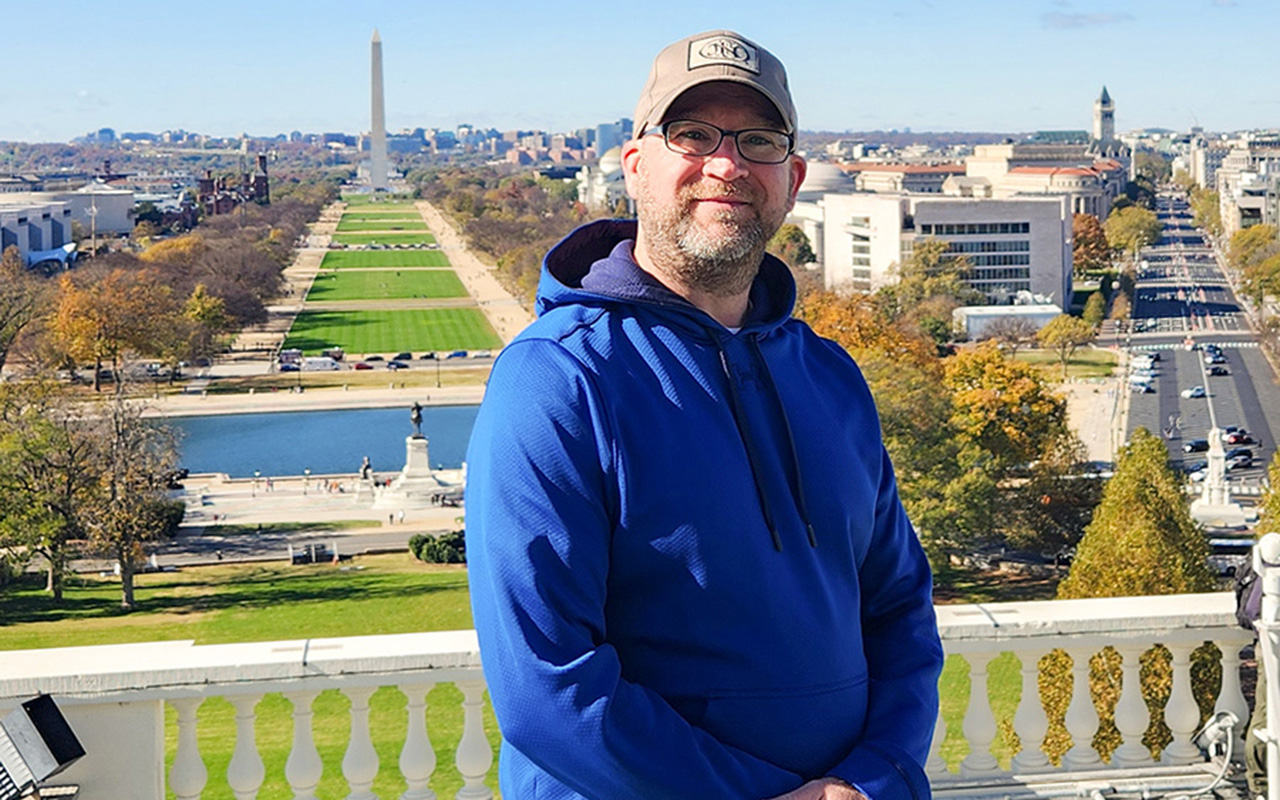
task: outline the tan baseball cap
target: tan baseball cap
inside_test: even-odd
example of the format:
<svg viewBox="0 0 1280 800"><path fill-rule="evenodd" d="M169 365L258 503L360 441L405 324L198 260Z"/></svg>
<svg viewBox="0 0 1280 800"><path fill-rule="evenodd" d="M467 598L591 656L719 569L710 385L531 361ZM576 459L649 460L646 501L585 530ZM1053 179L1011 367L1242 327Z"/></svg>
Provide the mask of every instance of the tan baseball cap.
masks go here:
<svg viewBox="0 0 1280 800"><path fill-rule="evenodd" d="M694 86L715 81L729 81L751 86L772 102L777 109L789 133L796 132L796 112L789 88L784 66L773 54L737 33L729 30L717 30L693 35L666 47L656 57L634 114L634 130L637 137L661 122L667 110L680 95Z"/></svg>

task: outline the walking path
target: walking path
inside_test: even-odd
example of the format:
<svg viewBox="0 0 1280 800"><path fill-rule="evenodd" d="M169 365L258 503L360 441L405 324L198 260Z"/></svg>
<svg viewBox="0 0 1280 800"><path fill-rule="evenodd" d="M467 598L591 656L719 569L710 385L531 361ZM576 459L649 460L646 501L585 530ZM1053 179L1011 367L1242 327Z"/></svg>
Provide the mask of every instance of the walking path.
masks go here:
<svg viewBox="0 0 1280 800"><path fill-rule="evenodd" d="M428 202L424 200L416 202L417 207L430 228L434 231L441 248L448 256L455 271L505 344L510 340L533 321L534 316L519 303L498 281L491 272L493 268L480 261L466 246L462 236L450 221Z"/></svg>

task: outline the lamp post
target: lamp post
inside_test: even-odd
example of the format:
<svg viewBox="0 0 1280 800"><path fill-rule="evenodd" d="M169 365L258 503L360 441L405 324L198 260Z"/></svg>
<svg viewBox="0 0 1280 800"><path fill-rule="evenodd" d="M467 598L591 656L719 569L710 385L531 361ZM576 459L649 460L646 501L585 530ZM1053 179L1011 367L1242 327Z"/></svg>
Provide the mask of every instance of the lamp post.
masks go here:
<svg viewBox="0 0 1280 800"><path fill-rule="evenodd" d="M307 496L308 492L309 477L311 472L310 468L304 468L304 477L303 492L304 496Z"/></svg>
<svg viewBox="0 0 1280 800"><path fill-rule="evenodd" d="M254 470L254 478L252 486L251 496L256 498L256 492L261 472L260 470Z"/></svg>
<svg viewBox="0 0 1280 800"><path fill-rule="evenodd" d="M435 355L436 371L436 384L437 388L441 388L441 354L437 352Z"/></svg>

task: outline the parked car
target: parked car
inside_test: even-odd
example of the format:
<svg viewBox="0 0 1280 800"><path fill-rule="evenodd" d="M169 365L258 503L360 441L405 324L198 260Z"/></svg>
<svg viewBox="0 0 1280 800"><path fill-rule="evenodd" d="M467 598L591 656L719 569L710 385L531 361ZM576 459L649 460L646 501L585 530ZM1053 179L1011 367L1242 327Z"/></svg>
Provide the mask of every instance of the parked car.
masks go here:
<svg viewBox="0 0 1280 800"><path fill-rule="evenodd" d="M436 352L432 351L428 351L430 352L423 353L421 357L422 360L436 360L437 356Z"/></svg>
<svg viewBox="0 0 1280 800"><path fill-rule="evenodd" d="M1204 452L1209 449L1209 442L1204 439L1194 439L1185 441L1182 448L1184 453Z"/></svg>
<svg viewBox="0 0 1280 800"><path fill-rule="evenodd" d="M301 370L300 364L289 362L279 364L279 372L297 372Z"/></svg>
<svg viewBox="0 0 1280 800"><path fill-rule="evenodd" d="M468 356L467 351L463 350L457 350L448 354L447 359L464 358Z"/></svg>
<svg viewBox="0 0 1280 800"><path fill-rule="evenodd" d="M1246 444L1254 442L1252 436L1246 431L1240 430L1226 435L1224 438L1224 443L1233 445L1238 444Z"/></svg>
<svg viewBox="0 0 1280 800"><path fill-rule="evenodd" d="M1252 449L1245 447L1238 448L1235 448L1226 452L1225 457L1228 459L1243 455L1247 455L1251 460L1254 456L1254 453Z"/></svg>
<svg viewBox="0 0 1280 800"><path fill-rule="evenodd" d="M1230 374L1227 368L1216 364L1209 367L1208 371L1208 375L1213 376L1226 376Z"/></svg>
<svg viewBox="0 0 1280 800"><path fill-rule="evenodd" d="M358 370L371 370L375 368L370 364L362 361L363 362L358 362L353 365L353 369Z"/></svg>
<svg viewBox="0 0 1280 800"><path fill-rule="evenodd" d="M469 357L474 359L491 358L493 354L488 350L479 350L471 352Z"/></svg>
<svg viewBox="0 0 1280 800"><path fill-rule="evenodd" d="M393 360L398 361L409 361L413 359L413 355L408 352L403 352L396 354L393 358Z"/></svg>
<svg viewBox="0 0 1280 800"><path fill-rule="evenodd" d="M386 363L387 369L396 370L406 369L410 368L410 364L404 361L398 360L391 360Z"/></svg>
<svg viewBox="0 0 1280 800"><path fill-rule="evenodd" d="M370 355L363 359L367 362L380 362L384 360L382 356L378 355Z"/></svg>
<svg viewBox="0 0 1280 800"><path fill-rule="evenodd" d="M1246 469L1252 467L1253 461L1252 456L1244 454L1226 459L1225 466L1226 470L1231 471L1239 468Z"/></svg>
<svg viewBox="0 0 1280 800"><path fill-rule="evenodd" d="M1148 381L1130 382L1130 388L1132 392L1141 394L1150 393L1155 393L1155 387Z"/></svg>
<svg viewBox="0 0 1280 800"><path fill-rule="evenodd" d="M1182 398L1187 399L1203 398L1206 397L1206 392L1203 386L1198 385L1184 390L1180 393Z"/></svg>

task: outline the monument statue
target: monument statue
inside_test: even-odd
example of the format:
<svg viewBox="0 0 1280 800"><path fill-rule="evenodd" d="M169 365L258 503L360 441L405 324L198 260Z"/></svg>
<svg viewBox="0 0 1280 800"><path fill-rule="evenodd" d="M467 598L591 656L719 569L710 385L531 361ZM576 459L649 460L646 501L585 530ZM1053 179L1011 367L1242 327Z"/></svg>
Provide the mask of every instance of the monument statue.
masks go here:
<svg viewBox="0 0 1280 800"><path fill-rule="evenodd" d="M413 438L418 439L425 438L421 432L422 414L422 409L419 403L415 401L411 409L411 421L414 427L414 431Z"/></svg>

